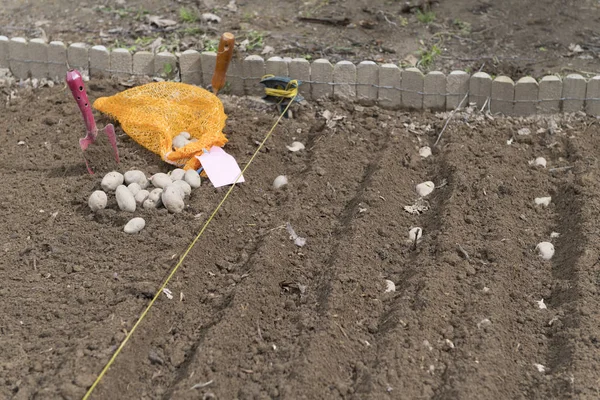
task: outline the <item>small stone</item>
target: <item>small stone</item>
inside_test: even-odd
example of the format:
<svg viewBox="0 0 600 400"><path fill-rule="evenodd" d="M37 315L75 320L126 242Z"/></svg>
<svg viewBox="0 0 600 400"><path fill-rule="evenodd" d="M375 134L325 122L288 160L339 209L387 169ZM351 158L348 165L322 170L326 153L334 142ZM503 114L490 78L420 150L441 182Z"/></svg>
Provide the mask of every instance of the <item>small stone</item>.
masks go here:
<svg viewBox="0 0 600 400"><path fill-rule="evenodd" d="M420 241L420 240L422 237L422 228L420 227L414 227L409 230L409 232L408 237L411 242Z"/></svg>
<svg viewBox="0 0 600 400"><path fill-rule="evenodd" d="M531 134L531 130L528 128L522 128L517 131L518 136L519 135L522 136L526 136Z"/></svg>
<svg viewBox="0 0 600 400"><path fill-rule="evenodd" d="M325 169L323 167L317 166L315 169L316 174L319 176L324 176L326 173Z"/></svg>
<svg viewBox="0 0 600 400"><path fill-rule="evenodd" d="M431 148L428 146L424 146L419 149L419 153L420 157L425 158L427 158L431 156L432 154Z"/></svg>
<svg viewBox="0 0 600 400"><path fill-rule="evenodd" d="M396 288L395 284L393 281L389 280L385 280L386 286L385 294L386 293L388 293L395 292Z"/></svg>
<svg viewBox="0 0 600 400"><path fill-rule="evenodd" d="M534 201L536 205L541 205L546 207L550 205L551 201L551 197L538 197L540 198L535 198Z"/></svg>
<svg viewBox="0 0 600 400"><path fill-rule="evenodd" d="M76 264L75 266L74 264L72 268L74 272L82 272L84 268L83 267L82 265Z"/></svg>

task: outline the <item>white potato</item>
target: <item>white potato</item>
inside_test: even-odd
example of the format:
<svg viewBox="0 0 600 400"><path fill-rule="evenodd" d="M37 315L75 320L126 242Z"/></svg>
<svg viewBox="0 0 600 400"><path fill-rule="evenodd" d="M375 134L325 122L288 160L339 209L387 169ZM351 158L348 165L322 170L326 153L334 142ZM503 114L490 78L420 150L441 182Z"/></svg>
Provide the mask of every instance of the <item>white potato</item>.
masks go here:
<svg viewBox="0 0 600 400"><path fill-rule="evenodd" d="M135 196L141 189L141 186L136 182L131 182L127 187L130 192Z"/></svg>
<svg viewBox="0 0 600 400"><path fill-rule="evenodd" d="M124 177L125 184L138 183L142 189L145 189L148 185L148 180L144 172L139 170L133 170L125 172Z"/></svg>
<svg viewBox="0 0 600 400"><path fill-rule="evenodd" d="M422 197L425 197L432 193L435 187L434 183L431 181L427 181L417 185L416 188L417 194Z"/></svg>
<svg viewBox="0 0 600 400"><path fill-rule="evenodd" d="M88 205L90 209L94 212L95 212L106 207L107 203L107 197L106 193L100 190L98 190L93 192L90 196L88 200Z"/></svg>
<svg viewBox="0 0 600 400"><path fill-rule="evenodd" d="M184 193L184 197L190 196L191 192L191 187L186 181L182 180L178 180L174 182L173 181L173 185L177 185L178 186L182 189Z"/></svg>
<svg viewBox="0 0 600 400"><path fill-rule="evenodd" d="M146 224L144 219L140 217L138 217L131 219L124 227L124 232L127 233L131 234L140 232L145 226L145 224Z"/></svg>
<svg viewBox="0 0 600 400"><path fill-rule="evenodd" d="M123 185L119 185L116 190L115 194L118 206L122 211L130 212L134 212L136 208L136 202L134 196L131 192L127 187Z"/></svg>
<svg viewBox="0 0 600 400"><path fill-rule="evenodd" d="M274 181L273 184L274 189L279 189L287 185L288 183L288 179L286 176L282 175L278 176L277 176Z"/></svg>
<svg viewBox="0 0 600 400"><path fill-rule="evenodd" d="M150 193L147 190L143 189L139 191L134 197L137 204L140 205L147 199Z"/></svg>
<svg viewBox="0 0 600 400"><path fill-rule="evenodd" d="M151 181L153 185L157 188L163 188L172 183L172 180L170 176L164 173L157 173L151 177Z"/></svg>
<svg viewBox="0 0 600 400"><path fill-rule="evenodd" d="M106 174L103 178L101 182L101 186L104 191L115 191L118 186L123 184L124 180L124 176L120 173L116 171L113 171Z"/></svg>
<svg viewBox="0 0 600 400"><path fill-rule="evenodd" d="M182 212L185 206L184 200L182 194L182 189L175 185L168 185L164 190L161 197L162 202L169 212L176 213Z"/></svg>
<svg viewBox="0 0 600 400"><path fill-rule="evenodd" d="M171 179L173 182L184 179L184 174L185 176L186 171L180 168L178 168L171 171L170 175Z"/></svg>
<svg viewBox="0 0 600 400"><path fill-rule="evenodd" d="M187 170L184 175L184 180L189 184L191 188L197 188L201 186L201 181L200 176L196 171L192 170Z"/></svg>

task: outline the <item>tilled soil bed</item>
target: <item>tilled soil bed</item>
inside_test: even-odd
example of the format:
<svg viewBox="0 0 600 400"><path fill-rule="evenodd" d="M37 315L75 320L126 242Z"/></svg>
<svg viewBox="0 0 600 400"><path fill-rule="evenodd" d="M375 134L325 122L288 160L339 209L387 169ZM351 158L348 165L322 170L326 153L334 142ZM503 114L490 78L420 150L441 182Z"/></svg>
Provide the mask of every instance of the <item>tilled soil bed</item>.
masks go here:
<svg viewBox="0 0 600 400"><path fill-rule="evenodd" d="M292 118L284 119L224 206L168 286L174 297L161 296L94 392L93 399L315 399L319 398L378 399L596 399L600 348L597 286L600 281L598 216L600 131L596 120L576 115L514 119L485 115L471 109L457 113L435 148L433 144L449 114L398 112L337 101L296 106ZM3 184L0 196L2 257L0 261L0 397L19 399L81 399L225 192L203 181L181 214L144 210L134 212L147 220L146 228L134 236L123 233L123 224L133 216L118 210L112 196L107 209L94 214L87 208L87 197L98 188L104 171L142 169L149 175L173 168L133 142L117 127L122 163L114 166L106 142L91 149L99 173L88 176L76 142L85 129L68 91L57 88L18 89L15 99L0 105L2 119L0 168ZM224 148L244 165L277 117L275 110L256 99L224 97L230 143ZM90 84L90 98L109 95L124 88L107 81ZM553 242L556 252L551 260L540 259L535 246L541 241ZM414 187L427 180L437 185L433 193L420 201ZM298 248L285 227L288 222L307 243ZM271 188L275 176L286 175L290 183L280 191ZM417 244L407 240L411 227L422 227L423 237ZM424 145L433 146L433 155L423 160L417 151ZM285 147L297 140L307 148L294 154ZM534 198L552 196L550 206L535 205ZM547 168L529 165L537 157L546 157ZM395 283L395 291L386 292L386 279ZM421 212L409 213L404 207L415 205ZM322 114L326 109L333 114L328 123Z"/></svg>

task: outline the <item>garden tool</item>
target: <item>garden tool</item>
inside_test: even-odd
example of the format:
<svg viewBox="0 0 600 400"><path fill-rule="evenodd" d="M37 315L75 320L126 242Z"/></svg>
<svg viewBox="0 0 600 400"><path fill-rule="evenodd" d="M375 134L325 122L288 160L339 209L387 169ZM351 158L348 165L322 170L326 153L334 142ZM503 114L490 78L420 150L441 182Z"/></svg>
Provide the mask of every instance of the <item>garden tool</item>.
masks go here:
<svg viewBox="0 0 600 400"><path fill-rule="evenodd" d="M66 82L70 89L72 94L78 105L83 117L87 132L85 137L79 140L79 144L82 150L87 169L90 174L94 174L89 165L87 158L85 156L85 152L90 144L94 144L99 132L105 132L113 149L115 160L119 164L119 155L116 140L116 136L113 124L109 124L99 130L97 127L81 74L76 69L70 69L66 75Z"/></svg>

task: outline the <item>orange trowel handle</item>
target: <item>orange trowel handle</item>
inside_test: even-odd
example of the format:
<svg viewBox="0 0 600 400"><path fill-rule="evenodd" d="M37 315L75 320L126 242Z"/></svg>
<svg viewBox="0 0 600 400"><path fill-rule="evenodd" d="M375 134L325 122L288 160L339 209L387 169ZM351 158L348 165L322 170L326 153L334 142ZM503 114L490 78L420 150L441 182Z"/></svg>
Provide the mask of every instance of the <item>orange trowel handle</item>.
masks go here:
<svg viewBox="0 0 600 400"><path fill-rule="evenodd" d="M221 37L218 49L215 70L211 81L213 92L215 95L224 87L226 80L226 73L232 57L235 43L235 38L232 33L226 32Z"/></svg>

